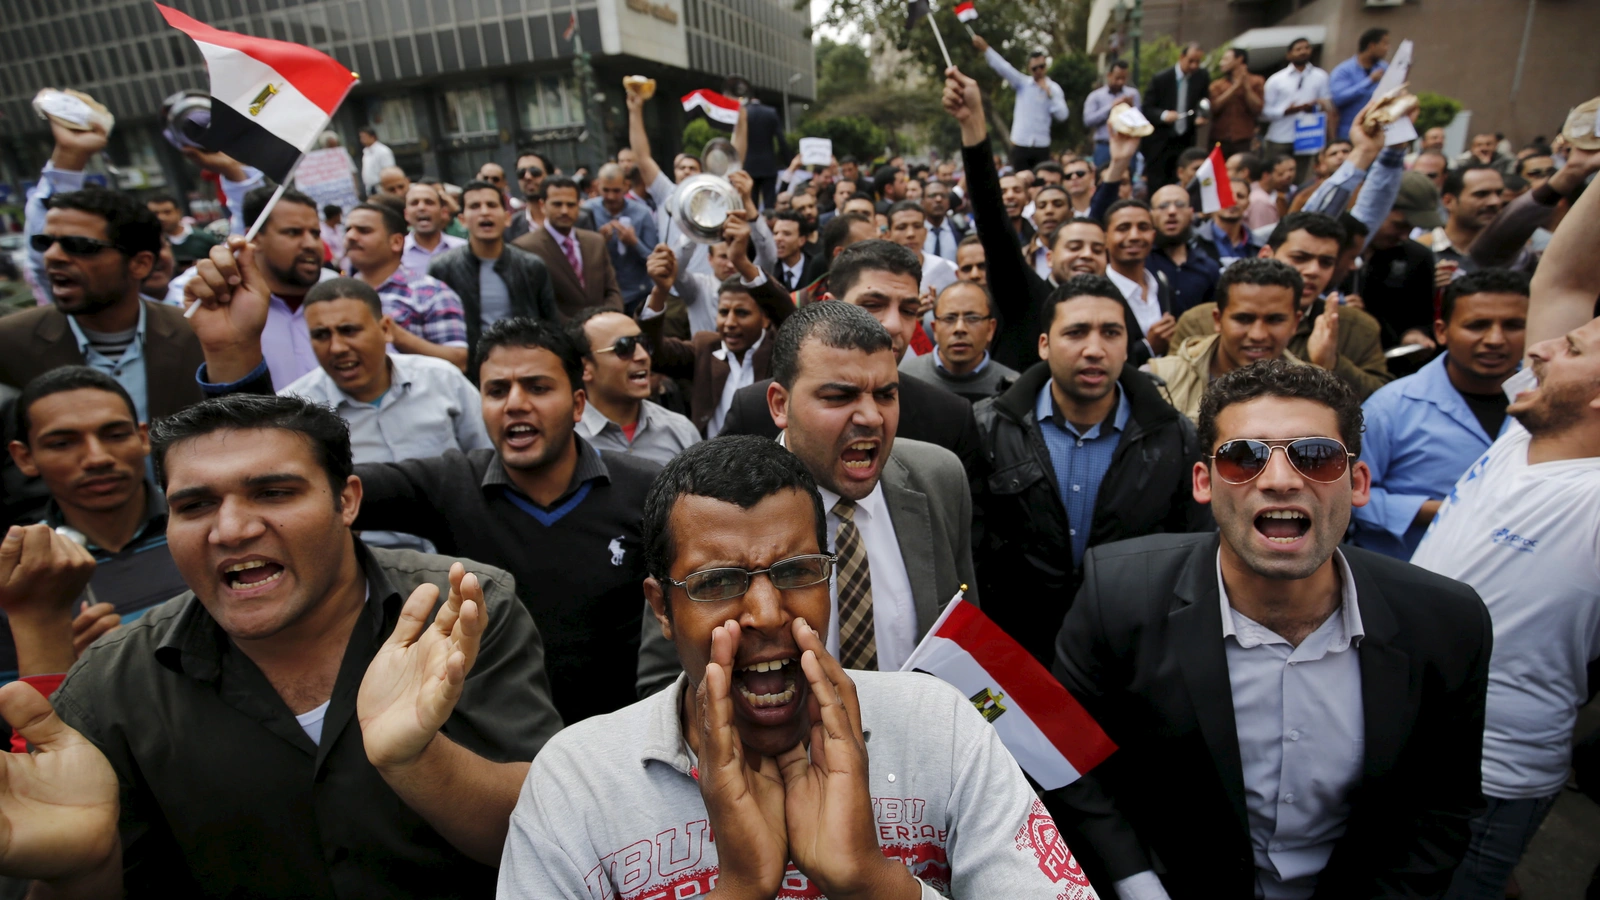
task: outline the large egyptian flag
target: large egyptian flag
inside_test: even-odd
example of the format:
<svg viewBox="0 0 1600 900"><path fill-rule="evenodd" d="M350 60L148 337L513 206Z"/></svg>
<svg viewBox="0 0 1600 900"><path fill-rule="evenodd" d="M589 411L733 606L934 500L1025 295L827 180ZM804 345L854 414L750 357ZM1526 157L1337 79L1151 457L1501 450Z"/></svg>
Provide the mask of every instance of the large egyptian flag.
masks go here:
<svg viewBox="0 0 1600 900"><path fill-rule="evenodd" d="M739 101L708 89L697 89L682 96L681 100L685 112L691 113L697 110L702 112L713 122L730 128L736 125L740 113Z"/></svg>
<svg viewBox="0 0 1600 900"><path fill-rule="evenodd" d="M1024 771L1048 791L1070 784L1109 756L1117 747L1084 708L1031 654L958 593L903 666L902 671L922 671L955 686L995 728L1001 740Z"/></svg>
<svg viewBox="0 0 1600 900"><path fill-rule="evenodd" d="M212 102L210 126L202 142L211 150L225 153L281 182L286 181L302 154L309 150L359 77L336 60L314 49L293 43L253 37L220 30L158 3L157 8L169 24L193 39L207 62Z"/></svg>

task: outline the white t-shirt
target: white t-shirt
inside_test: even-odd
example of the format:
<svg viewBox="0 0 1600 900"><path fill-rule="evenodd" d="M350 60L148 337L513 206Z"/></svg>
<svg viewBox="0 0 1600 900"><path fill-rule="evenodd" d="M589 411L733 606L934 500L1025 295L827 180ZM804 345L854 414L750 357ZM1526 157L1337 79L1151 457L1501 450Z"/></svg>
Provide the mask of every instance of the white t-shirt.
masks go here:
<svg viewBox="0 0 1600 900"><path fill-rule="evenodd" d="M331 699L309 711L295 716L298 723L314 744L320 745L320 739L325 718L331 703Z"/></svg>
<svg viewBox="0 0 1600 900"><path fill-rule="evenodd" d="M1494 640L1490 666L1483 755L1483 791L1502 800L1542 797L1559 792L1567 780L1576 712L1588 697L1586 665L1600 656L1600 456L1530 465L1526 459L1531 436L1520 423L1511 422L1503 434L1456 483L1411 559L1413 564L1471 585L1486 603L1493 622Z"/></svg>

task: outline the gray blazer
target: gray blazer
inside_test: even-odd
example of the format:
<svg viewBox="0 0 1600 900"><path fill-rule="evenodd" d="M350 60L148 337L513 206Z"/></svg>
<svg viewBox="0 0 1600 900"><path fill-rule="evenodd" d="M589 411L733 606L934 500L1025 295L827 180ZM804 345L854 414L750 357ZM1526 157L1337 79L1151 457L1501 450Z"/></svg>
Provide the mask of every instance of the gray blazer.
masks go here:
<svg viewBox="0 0 1600 900"><path fill-rule="evenodd" d="M956 593L965 585L965 598L977 606L979 599L972 558L971 535L972 505L969 483L959 457L943 446L906 439L896 439L880 479L911 587L921 637L925 635ZM673 683L681 669L674 646L662 635L659 624L647 603L642 628L638 674L639 696L647 696Z"/></svg>

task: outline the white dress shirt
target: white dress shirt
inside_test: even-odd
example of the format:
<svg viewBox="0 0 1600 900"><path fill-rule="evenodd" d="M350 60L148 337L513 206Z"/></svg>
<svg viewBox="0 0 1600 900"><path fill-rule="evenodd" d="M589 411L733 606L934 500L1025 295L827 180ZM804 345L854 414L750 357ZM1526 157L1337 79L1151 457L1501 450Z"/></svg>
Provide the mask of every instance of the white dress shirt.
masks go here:
<svg viewBox="0 0 1600 900"><path fill-rule="evenodd" d="M866 550L870 572L875 644L879 671L898 671L914 649L918 638L918 621L908 575L880 480L870 495L856 502L855 522ZM831 612L827 640L828 651L837 658L839 651L839 623L837 569L830 587ZM832 511L840 496L819 486L825 511L830 553L836 551L835 543L840 520Z"/></svg>
<svg viewBox="0 0 1600 900"><path fill-rule="evenodd" d="M714 438L720 433L735 393L741 388L753 384L756 379L754 365L756 351L764 341L766 335L764 331L761 336L745 351L742 360L732 356L723 344L711 353L716 359L724 361L729 365L730 371L719 399L717 407L707 425L706 439Z"/></svg>
<svg viewBox="0 0 1600 900"><path fill-rule="evenodd" d="M799 282L806 260L805 256L802 252L793 266L779 259L779 267L781 271L783 288L792 292L805 286Z"/></svg>
<svg viewBox="0 0 1600 900"><path fill-rule="evenodd" d="M1286 66L1268 78L1264 86L1264 103L1260 119L1269 123L1266 140L1273 143L1292 144L1295 138L1295 115L1286 114L1287 107L1331 99L1329 77L1326 71L1308 62L1303 72L1292 65Z"/></svg>
<svg viewBox="0 0 1600 900"><path fill-rule="evenodd" d="M1043 88L1030 76L1017 70L991 47L984 55L988 63L1016 92L1011 138L1014 144L1030 147L1048 147L1050 143L1051 120L1064 121L1068 118L1069 108L1060 85L1047 79Z"/></svg>
<svg viewBox="0 0 1600 900"><path fill-rule="evenodd" d="M362 180L370 193L379 185L382 169L396 165L393 150L379 140L363 148L361 168Z"/></svg>
<svg viewBox="0 0 1600 900"><path fill-rule="evenodd" d="M1142 270L1144 277L1144 285L1139 285L1108 266L1105 273L1124 295L1141 329L1146 332L1162 317L1159 300L1159 283L1155 275L1147 269Z"/></svg>

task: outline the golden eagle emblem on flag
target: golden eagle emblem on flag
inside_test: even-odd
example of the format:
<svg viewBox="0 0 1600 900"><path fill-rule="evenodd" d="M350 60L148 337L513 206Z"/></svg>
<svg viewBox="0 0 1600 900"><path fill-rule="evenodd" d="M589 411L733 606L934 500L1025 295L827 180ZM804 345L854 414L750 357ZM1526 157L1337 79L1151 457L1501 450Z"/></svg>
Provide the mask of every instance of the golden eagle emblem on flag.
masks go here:
<svg viewBox="0 0 1600 900"><path fill-rule="evenodd" d="M969 698L977 710L988 722L992 723L1007 711L1005 706L1001 704L1004 694L986 687Z"/></svg>
<svg viewBox="0 0 1600 900"><path fill-rule="evenodd" d="M251 116L258 116L264 108L279 91L276 85L269 83L256 95L248 109Z"/></svg>

